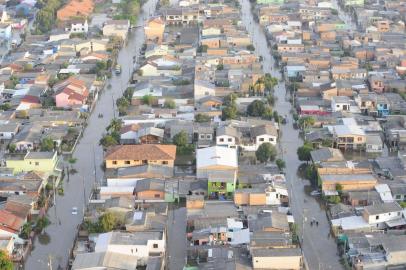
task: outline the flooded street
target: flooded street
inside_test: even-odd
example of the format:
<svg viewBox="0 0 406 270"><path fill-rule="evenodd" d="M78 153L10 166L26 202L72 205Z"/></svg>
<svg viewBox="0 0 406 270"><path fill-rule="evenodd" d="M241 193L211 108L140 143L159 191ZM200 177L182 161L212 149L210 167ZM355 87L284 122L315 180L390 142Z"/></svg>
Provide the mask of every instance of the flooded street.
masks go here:
<svg viewBox="0 0 406 270"><path fill-rule="evenodd" d="M119 76L113 76L106 84L111 84L111 89L106 89L101 94L95 108L88 121L88 125L72 156L78 160L74 166L78 173L71 175L68 182L65 176L64 185L64 196L57 196L56 201L56 205L50 208L47 215L51 223L45 230L46 235L36 237L33 250L26 260L25 269L48 269L48 264L51 260L53 269L58 269L58 266L65 268L68 263L69 252L73 245L78 225L83 221L83 215L84 203L89 197L93 186L94 188L95 181L100 181L103 177L102 165L103 161L103 150L99 145L99 141L107 126L114 115L118 115L117 111L113 111L113 102L120 97L127 86L128 81L133 68L133 58L139 51L144 41L143 23L152 14L153 14L156 6L157 0L149 0L142 6L142 12L139 17L136 29L130 33L128 43L120 52L118 58L118 62L122 67L123 73ZM78 207L78 212L77 216L72 214L72 207ZM99 113L103 114L104 118L98 118Z"/></svg>
<svg viewBox="0 0 406 270"><path fill-rule="evenodd" d="M286 91L284 83L280 83L275 89L275 95L277 99L274 109L281 115L288 115L288 124L281 126L282 137L280 141L280 157L284 159L286 163L286 178L289 186L291 206L295 221L298 227L301 240L304 232L303 244L302 246L306 262L311 270L322 269L342 269L337 252L336 244L333 238L329 238L330 227L323 206L318 203L315 198L311 197L305 193L305 184L308 185L308 181L300 179L297 175L297 170L301 163L297 157L296 151L303 143L298 130L294 129L292 124L294 121L291 113L292 107L286 95ZM264 60L263 65L264 71L279 79L281 75L278 69L274 67L274 60L268 47L265 35L260 25L255 22L251 13L251 6L249 0L241 0L242 12L242 19L244 24L247 28L251 35L257 54L262 56ZM319 222L319 226L315 227L310 226L310 221L313 217Z"/></svg>

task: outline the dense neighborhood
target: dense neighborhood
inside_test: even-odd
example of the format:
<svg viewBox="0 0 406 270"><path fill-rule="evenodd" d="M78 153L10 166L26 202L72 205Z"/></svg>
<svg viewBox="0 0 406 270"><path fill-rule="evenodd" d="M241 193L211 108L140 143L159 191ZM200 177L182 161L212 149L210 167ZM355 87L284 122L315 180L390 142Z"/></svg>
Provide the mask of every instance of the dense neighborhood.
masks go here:
<svg viewBox="0 0 406 270"><path fill-rule="evenodd" d="M0 269L60 269L89 270L104 269L147 270L248 269L325 270L329 269L384 270L406 269L406 2L389 0L93 0L0 0Z"/></svg>

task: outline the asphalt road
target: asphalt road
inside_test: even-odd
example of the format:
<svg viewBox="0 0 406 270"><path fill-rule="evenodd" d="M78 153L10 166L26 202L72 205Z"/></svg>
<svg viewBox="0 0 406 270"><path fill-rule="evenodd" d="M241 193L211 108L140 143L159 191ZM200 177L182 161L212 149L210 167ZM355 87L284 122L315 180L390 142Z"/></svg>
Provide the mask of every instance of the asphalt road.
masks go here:
<svg viewBox="0 0 406 270"><path fill-rule="evenodd" d="M325 269L342 269L337 252L337 248L333 239L328 237L330 231L330 227L323 206L319 204L316 200L305 193L305 185L309 184L307 180L300 179L297 175L297 170L301 163L297 157L296 150L303 144L303 140L299 136L299 132L293 128L292 107L287 100L286 92L284 83L280 83L275 89L275 95L277 99L274 109L281 115L288 115L288 124L281 126L282 137L279 143L280 157L284 159L286 163L286 177L290 191L290 196L291 206L295 221L299 228L299 232L301 239L304 234L303 243L303 252L310 270ZM242 8L242 19L244 24L250 33L257 54L263 57L263 67L265 72L270 73L277 78L282 78L278 68L274 67L274 60L271 55L270 49L268 48L265 35L260 25L255 22L251 13L251 8L249 0L240 0ZM310 226L310 221L313 217L319 222L319 226ZM302 216L306 216L304 223Z"/></svg>
<svg viewBox="0 0 406 270"><path fill-rule="evenodd" d="M58 265L65 267L68 262L69 251L72 246L77 230L78 225L82 222L84 203L89 196L96 179L99 181L103 178L103 171L101 166L103 161L103 151L98 143L101 137L110 121L116 113L113 109L113 102L121 96L127 85L133 66L133 58L139 51L144 41L144 33L142 27L137 27L130 35L127 45L120 52L118 58L118 62L122 67L122 74L119 76L113 76L107 83L112 85L111 89L105 89L101 95L93 112L90 117L89 121L82 138L74 151L73 157L77 158L77 162L74 166L78 173L71 175L69 183L65 178L64 185L65 195L56 197L56 205L49 209L47 214L52 224L45 229L45 234L35 238L34 248L28 257L25 264L25 269L49 269L48 263L51 258L53 269L58 269ZM156 6L157 0L148 0L143 6L137 25L142 26L146 18L153 14ZM78 207L78 215L72 215L72 207ZM99 113L103 114L104 118L98 118Z"/></svg>
<svg viewBox="0 0 406 270"><path fill-rule="evenodd" d="M176 205L171 205L168 213L167 228L167 234L168 232L167 241L167 265L169 270L181 270L185 265L187 252L186 225L186 207L177 208L173 207Z"/></svg>

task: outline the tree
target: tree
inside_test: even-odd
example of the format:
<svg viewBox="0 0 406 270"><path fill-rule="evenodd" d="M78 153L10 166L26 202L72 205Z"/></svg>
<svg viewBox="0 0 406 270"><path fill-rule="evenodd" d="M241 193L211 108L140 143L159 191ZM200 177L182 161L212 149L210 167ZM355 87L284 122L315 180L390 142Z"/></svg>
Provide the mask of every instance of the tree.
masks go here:
<svg viewBox="0 0 406 270"><path fill-rule="evenodd" d="M54 150L54 142L51 138L47 137L47 138L42 139L40 146L41 151L44 151L49 152Z"/></svg>
<svg viewBox="0 0 406 270"><path fill-rule="evenodd" d="M107 131L112 132L119 132L121 130L122 126L122 120L117 118L113 118L115 119L112 119L109 125L106 129Z"/></svg>
<svg viewBox="0 0 406 270"><path fill-rule="evenodd" d="M123 95L130 103L134 92L134 88L129 87L124 91Z"/></svg>
<svg viewBox="0 0 406 270"><path fill-rule="evenodd" d="M270 106L274 106L275 102L275 97L271 94L270 93L267 97L267 101Z"/></svg>
<svg viewBox="0 0 406 270"><path fill-rule="evenodd" d="M182 130L173 137L173 143L177 146L179 147L183 147L187 145L188 143L188 137L187 133L183 130Z"/></svg>
<svg viewBox="0 0 406 270"><path fill-rule="evenodd" d="M279 170L283 170L286 166L286 165L285 161L281 159L277 159L276 162L277 167L278 165Z"/></svg>
<svg viewBox="0 0 406 270"><path fill-rule="evenodd" d="M143 105L144 104L146 104L150 106L154 104L156 100L156 98L151 95L144 95L142 98Z"/></svg>
<svg viewBox="0 0 406 270"><path fill-rule="evenodd" d="M224 69L224 65L222 64L218 64L217 66L217 70L219 70L219 71Z"/></svg>
<svg viewBox="0 0 406 270"><path fill-rule="evenodd" d="M16 150L16 144L13 143L9 145L8 148L8 149L10 153L14 153Z"/></svg>
<svg viewBox="0 0 406 270"><path fill-rule="evenodd" d="M195 122L201 123L204 122L210 122L211 120L211 118L207 115L199 113L195 115Z"/></svg>
<svg viewBox="0 0 406 270"><path fill-rule="evenodd" d="M298 160L299 159L301 161L306 161L306 163L311 160L311 154L310 154L313 149L313 148L310 144L306 143L305 144L297 149Z"/></svg>
<svg viewBox="0 0 406 270"><path fill-rule="evenodd" d="M167 98L166 100L165 98L164 107L170 109L175 109L176 107L175 101L173 99L169 98Z"/></svg>
<svg viewBox="0 0 406 270"><path fill-rule="evenodd" d="M108 232L112 230L116 225L116 220L115 216L111 213L108 212L108 213L103 214L99 219L99 225L101 232Z"/></svg>
<svg viewBox="0 0 406 270"><path fill-rule="evenodd" d="M298 121L298 125L303 129L305 130L307 127L312 126L315 124L315 119L311 116L304 116L306 117L301 117Z"/></svg>
<svg viewBox="0 0 406 270"><path fill-rule="evenodd" d="M99 144L102 145L102 146L107 148L108 147L113 146L118 144L118 142L113 136L108 134L109 135L105 135L100 141Z"/></svg>
<svg viewBox="0 0 406 270"><path fill-rule="evenodd" d="M280 121L280 117L277 111L274 111L273 113L273 117L275 121L275 122L279 123Z"/></svg>
<svg viewBox="0 0 406 270"><path fill-rule="evenodd" d="M246 49L250 51L255 51L255 47L251 44L250 44L246 46Z"/></svg>
<svg viewBox="0 0 406 270"><path fill-rule="evenodd" d="M44 216L39 218L38 217L36 224L36 229L40 232L42 232L50 223L50 222L46 216Z"/></svg>
<svg viewBox="0 0 406 270"><path fill-rule="evenodd" d="M255 100L249 104L247 108L247 112L249 116L253 116L256 117L264 115L265 111L266 111L266 107L263 101L259 100Z"/></svg>
<svg viewBox="0 0 406 270"><path fill-rule="evenodd" d="M257 160L258 160L262 163L269 161L274 161L277 154L277 151L275 147L270 143L266 142L267 143L263 143L260 145L255 153Z"/></svg>
<svg viewBox="0 0 406 270"><path fill-rule="evenodd" d="M77 162L77 158L74 158L72 157L68 159L68 163L70 164L71 168L73 168L73 165Z"/></svg>
<svg viewBox="0 0 406 270"><path fill-rule="evenodd" d="M13 270L13 264L11 260L3 250L0 250L0 269L5 270Z"/></svg>
<svg viewBox="0 0 406 270"><path fill-rule="evenodd" d="M32 230L32 226L31 222L26 222L22 227L20 235L20 237L24 239L28 239L30 236ZM0 269L2 269L1 267Z"/></svg>
<svg viewBox="0 0 406 270"><path fill-rule="evenodd" d="M11 106L9 102L5 102L7 103L2 103L4 104L0 105L0 110L7 111L11 109Z"/></svg>
<svg viewBox="0 0 406 270"><path fill-rule="evenodd" d="M278 83L278 79L274 77L270 76L272 75L268 73L267 72L263 78L263 80L266 92L267 91L272 91L274 88Z"/></svg>
<svg viewBox="0 0 406 270"><path fill-rule="evenodd" d="M222 118L223 120L232 119L236 119L237 115L237 108L235 104L228 106L224 108L223 107L222 114Z"/></svg>
<svg viewBox="0 0 406 270"><path fill-rule="evenodd" d="M339 183L337 183L335 187L337 192L339 193L340 196L343 190L343 186Z"/></svg>
<svg viewBox="0 0 406 270"><path fill-rule="evenodd" d="M224 106L228 106L235 105L235 102L237 98L237 95L233 93L230 94L224 97L223 104Z"/></svg>

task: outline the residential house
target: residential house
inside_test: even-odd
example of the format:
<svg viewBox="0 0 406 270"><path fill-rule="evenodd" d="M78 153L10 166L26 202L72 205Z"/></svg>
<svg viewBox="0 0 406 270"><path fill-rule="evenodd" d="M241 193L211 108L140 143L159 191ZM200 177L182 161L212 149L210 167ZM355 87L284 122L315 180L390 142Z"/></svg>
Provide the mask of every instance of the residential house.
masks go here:
<svg viewBox="0 0 406 270"><path fill-rule="evenodd" d="M23 154L10 154L5 157L6 161L6 167L13 169L13 173L25 172L34 171L49 173L53 173L57 167L58 159L57 152L30 152Z"/></svg>
<svg viewBox="0 0 406 270"><path fill-rule="evenodd" d="M139 200L164 200L165 198L165 181L160 179L142 179L137 181L134 190L134 194L136 199Z"/></svg>
<svg viewBox="0 0 406 270"><path fill-rule="evenodd" d="M323 191L336 191L337 184L340 184L343 191L364 190L370 190L374 188L377 183L376 177L368 170L364 169L360 169L348 167L332 167L330 168L318 168L317 171L319 176L319 180Z"/></svg>
<svg viewBox="0 0 406 270"><path fill-rule="evenodd" d="M391 203L384 203L371 205L364 207L363 217L366 222L371 225L379 229L389 228L394 227L400 223L397 221L402 221L401 224L406 224L406 220L402 215L402 209L396 201Z"/></svg>
<svg viewBox="0 0 406 270"><path fill-rule="evenodd" d="M345 150L362 149L365 147L366 137L365 132L361 129L353 118L342 118L342 124L331 126L328 127L332 135L333 133L333 139L335 147Z"/></svg>
<svg viewBox="0 0 406 270"><path fill-rule="evenodd" d="M252 127L250 130L251 141L253 142L253 145L245 145L241 146L246 150L251 151L256 151L260 145L266 142L276 145L278 137L278 131L274 125L270 124L263 124L265 125L260 125Z"/></svg>
<svg viewBox="0 0 406 270"><path fill-rule="evenodd" d="M237 128L230 126L223 126L218 128L217 127L216 136L216 145L220 146L224 146L232 148L236 148L239 144L240 139L242 135L241 134L237 129Z"/></svg>
<svg viewBox="0 0 406 270"><path fill-rule="evenodd" d="M121 145L115 146L108 148L105 157L106 169L114 168L118 168L135 166L152 164L153 165L160 165L172 167L174 166L174 161L176 157L176 145L165 145L145 144L140 145Z"/></svg>
<svg viewBox="0 0 406 270"><path fill-rule="evenodd" d="M344 112L348 112L350 111L350 107L351 105L349 97L345 96L334 96L332 97L331 98L331 108L333 112L339 112L337 111Z"/></svg>
<svg viewBox="0 0 406 270"><path fill-rule="evenodd" d="M322 148L315 150L311 151L311 158L313 163L315 164L319 164L323 162L337 162L344 161L345 159L343 155L339 149L331 148Z"/></svg>
<svg viewBox="0 0 406 270"><path fill-rule="evenodd" d="M129 20L109 20L104 24L103 29L103 36L110 37L118 37L125 41L127 37L130 26L130 24Z"/></svg>
<svg viewBox="0 0 406 270"><path fill-rule="evenodd" d="M65 22L65 31L71 33L86 33L89 31L89 27L87 19L74 19Z"/></svg>
<svg viewBox="0 0 406 270"><path fill-rule="evenodd" d="M0 140L4 141L5 140L9 140L13 139L16 134L18 133L20 125L17 123L10 123L6 124L0 125Z"/></svg>
<svg viewBox="0 0 406 270"><path fill-rule="evenodd" d="M220 196L231 196L235 189L238 168L237 151L235 148L230 148L218 146L214 146L200 149L197 149L196 158L196 172L197 178L208 179L208 190L209 196L217 197Z"/></svg>
<svg viewBox="0 0 406 270"><path fill-rule="evenodd" d="M146 127L144 128L140 128L137 130L136 137L136 141L137 143L146 144L158 144L163 142L164 134L164 130L159 128L151 127Z"/></svg>
<svg viewBox="0 0 406 270"><path fill-rule="evenodd" d="M89 91L84 81L78 79L71 77L53 86L55 93L55 102L57 107L64 108L71 108L77 106L81 106L85 104L89 95Z"/></svg>
<svg viewBox="0 0 406 270"><path fill-rule="evenodd" d="M165 29L165 22L160 18L162 17L155 17L150 19L149 19L144 27L144 30L147 41L153 42L153 43L157 44L161 44L163 40L163 37Z"/></svg>
<svg viewBox="0 0 406 270"><path fill-rule="evenodd" d="M289 270L295 269L298 270L302 269L303 262L302 259L302 254L300 248L276 248L272 249L266 248L258 248L252 250L252 261L253 269L267 269L280 270L284 269Z"/></svg>
<svg viewBox="0 0 406 270"><path fill-rule="evenodd" d="M65 21L75 17L85 17L85 18L89 17L92 13L94 8L94 4L93 0L70 0L69 2L57 11L57 19L60 21Z"/></svg>
<svg viewBox="0 0 406 270"><path fill-rule="evenodd" d="M121 144L136 144L137 132L140 127L139 125L135 124L132 124L128 125L123 125L120 131L120 140Z"/></svg>

